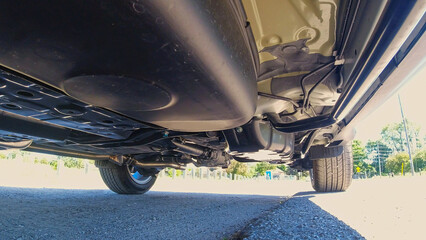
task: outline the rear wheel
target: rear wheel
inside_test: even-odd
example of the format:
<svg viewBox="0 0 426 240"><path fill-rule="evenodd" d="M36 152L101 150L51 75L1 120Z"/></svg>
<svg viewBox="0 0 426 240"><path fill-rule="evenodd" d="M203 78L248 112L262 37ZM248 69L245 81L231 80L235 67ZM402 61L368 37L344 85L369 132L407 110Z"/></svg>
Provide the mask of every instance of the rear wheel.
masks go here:
<svg viewBox="0 0 426 240"><path fill-rule="evenodd" d="M350 185L352 180L353 168L353 162L352 155L351 146L345 146L342 154L335 157L323 158L313 160L313 168L310 172L311 178L311 182L314 189L318 192L334 192L345 191Z"/></svg>
<svg viewBox="0 0 426 240"><path fill-rule="evenodd" d="M98 160L96 161L96 165L99 169L101 177L110 190L120 194L142 194L148 191L152 187L156 180L158 174L147 174L137 169L133 166L124 164L121 166L119 166L110 162Z"/></svg>

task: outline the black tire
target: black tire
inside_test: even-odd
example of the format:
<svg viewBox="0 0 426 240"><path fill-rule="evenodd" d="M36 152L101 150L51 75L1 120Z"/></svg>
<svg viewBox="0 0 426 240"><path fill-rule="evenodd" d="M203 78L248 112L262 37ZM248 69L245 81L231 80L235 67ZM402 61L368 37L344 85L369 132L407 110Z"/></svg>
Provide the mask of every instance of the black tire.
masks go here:
<svg viewBox="0 0 426 240"><path fill-rule="evenodd" d="M143 176L140 172L135 170L130 166L125 165L119 166L108 161L102 160L98 160L94 163L99 169L100 174L104 182L108 187L111 190L119 194L142 194L147 192L152 187L155 182L157 178L157 174L152 174L148 176ZM138 173L138 177L134 176Z"/></svg>
<svg viewBox="0 0 426 240"><path fill-rule="evenodd" d="M351 146L345 146L342 154L335 157L326 158L322 158L313 160L313 168L310 172L311 178L311 182L314 189L318 192L334 192L345 191L350 185L352 181L353 167L352 151ZM329 151L333 151L332 148L326 150Z"/></svg>

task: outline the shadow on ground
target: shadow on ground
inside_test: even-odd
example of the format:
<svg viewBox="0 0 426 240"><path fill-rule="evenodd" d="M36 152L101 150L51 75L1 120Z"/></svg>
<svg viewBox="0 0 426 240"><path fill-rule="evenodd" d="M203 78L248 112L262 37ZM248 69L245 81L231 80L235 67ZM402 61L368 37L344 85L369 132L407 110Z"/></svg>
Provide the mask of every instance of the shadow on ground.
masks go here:
<svg viewBox="0 0 426 240"><path fill-rule="evenodd" d="M142 195L119 195L107 190L77 190L0 187L0 239L56 239L61 238L84 239L223 239L244 226L249 220L278 205L285 198L277 196L232 195L191 193L157 192L152 192Z"/></svg>
<svg viewBox="0 0 426 240"><path fill-rule="evenodd" d="M253 220L240 231L235 234L231 239L365 239L358 232L332 215L325 211L310 200L317 195L332 195L341 193L317 193L312 191L298 193L288 200L254 220Z"/></svg>

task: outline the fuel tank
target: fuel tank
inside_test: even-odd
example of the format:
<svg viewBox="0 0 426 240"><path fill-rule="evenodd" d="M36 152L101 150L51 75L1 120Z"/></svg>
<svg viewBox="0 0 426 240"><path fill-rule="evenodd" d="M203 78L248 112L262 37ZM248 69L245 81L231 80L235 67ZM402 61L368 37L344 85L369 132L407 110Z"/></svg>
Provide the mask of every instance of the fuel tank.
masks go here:
<svg viewBox="0 0 426 240"><path fill-rule="evenodd" d="M24 1L5 0L0 2L0 64L4 69L27 76L31 80L61 92L89 105L100 107L142 122L150 123L173 130L194 132L230 129L242 125L251 119L255 111L257 96L255 65L248 35L245 15L237 3L231 1L166 0L144 1L57 0Z"/></svg>

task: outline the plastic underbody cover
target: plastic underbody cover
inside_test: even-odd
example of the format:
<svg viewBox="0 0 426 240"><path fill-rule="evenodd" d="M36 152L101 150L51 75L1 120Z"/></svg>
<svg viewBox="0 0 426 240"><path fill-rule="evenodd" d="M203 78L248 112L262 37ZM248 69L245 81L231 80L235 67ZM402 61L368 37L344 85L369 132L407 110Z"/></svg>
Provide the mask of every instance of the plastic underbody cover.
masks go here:
<svg viewBox="0 0 426 240"><path fill-rule="evenodd" d="M245 34L245 20L238 19L238 14L230 1L165 0L147 1L43 1L16 4L16 1L0 1L0 8L4 10L0 16L0 65L20 73L63 92L76 99L91 105L101 107L141 121L150 123L173 130L188 131L206 131L227 129L239 126L249 121L255 112L257 98L256 79L251 52Z"/></svg>
<svg viewBox="0 0 426 240"><path fill-rule="evenodd" d="M304 97L300 85L300 79L308 73L321 66L334 60L332 54L336 38L336 22L339 4L339 0L324 0L320 1L302 0L242 0L254 37L259 54L260 67L259 74L258 91L286 97L300 102ZM336 92L338 76L333 75L317 87L317 91L313 92L310 98L310 103L315 106L333 106L339 96ZM293 109L291 104L278 100L263 97L259 97L257 105L256 115L260 116L265 113L286 111L291 113ZM319 77L314 77L305 82L305 86L308 90L318 81ZM330 69L326 69L317 76L324 76Z"/></svg>

